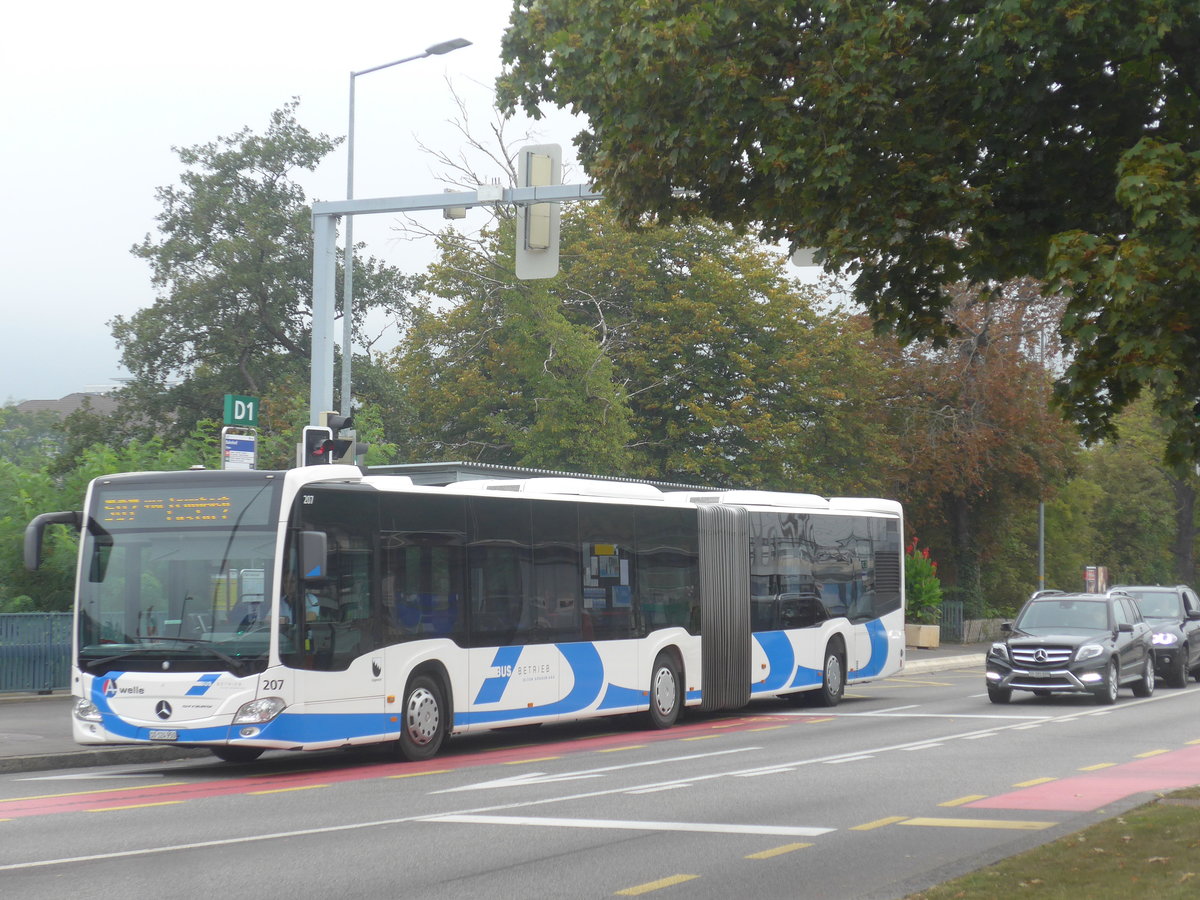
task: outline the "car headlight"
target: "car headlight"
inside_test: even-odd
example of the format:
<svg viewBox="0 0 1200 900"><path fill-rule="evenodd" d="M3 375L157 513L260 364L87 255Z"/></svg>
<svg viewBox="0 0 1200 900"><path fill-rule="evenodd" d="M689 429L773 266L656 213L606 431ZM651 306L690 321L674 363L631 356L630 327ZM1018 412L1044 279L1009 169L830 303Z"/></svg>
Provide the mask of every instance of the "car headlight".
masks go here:
<svg viewBox="0 0 1200 900"><path fill-rule="evenodd" d="M1171 646L1177 643L1179 639L1176 634L1164 632L1155 632L1152 639L1153 644L1161 646Z"/></svg>
<svg viewBox="0 0 1200 900"><path fill-rule="evenodd" d="M1006 644L1002 642L994 642L991 646L990 655L1003 660L1008 660L1009 656Z"/></svg>
<svg viewBox="0 0 1200 900"><path fill-rule="evenodd" d="M1076 654L1076 661L1082 661L1098 657L1104 654L1105 649L1102 645L1096 644L1084 644L1078 650Z"/></svg>
<svg viewBox="0 0 1200 900"><path fill-rule="evenodd" d="M233 719L234 724L256 723L261 724L271 721L284 709L286 705L282 698L275 697L268 697L250 701L242 705L238 710Z"/></svg>
<svg viewBox="0 0 1200 900"><path fill-rule="evenodd" d="M94 722L102 722L102 716L100 710L89 700L85 698L80 698L75 702L73 713L76 718L83 721Z"/></svg>

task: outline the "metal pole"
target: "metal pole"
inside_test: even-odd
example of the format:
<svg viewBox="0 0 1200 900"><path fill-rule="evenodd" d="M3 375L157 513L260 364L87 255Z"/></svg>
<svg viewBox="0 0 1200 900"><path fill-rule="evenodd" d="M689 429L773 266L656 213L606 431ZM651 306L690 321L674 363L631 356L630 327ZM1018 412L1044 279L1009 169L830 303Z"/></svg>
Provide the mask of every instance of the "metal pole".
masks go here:
<svg viewBox="0 0 1200 900"><path fill-rule="evenodd" d="M1045 590L1045 515L1044 502L1039 502L1038 507L1038 551L1039 555L1038 572L1038 590Z"/></svg>
<svg viewBox="0 0 1200 900"><path fill-rule="evenodd" d="M354 262L353 215L348 213L345 222L345 237L342 310L343 320L341 347L342 351L341 401L340 408L343 415L351 415L352 384L351 380L353 325L353 274ZM354 136L355 114L355 80L357 76L367 74L433 55L441 55L472 44L461 37L429 46L424 52L380 65L350 73L349 102L349 117L347 137L347 200L354 200Z"/></svg>
<svg viewBox="0 0 1200 900"><path fill-rule="evenodd" d="M333 381L333 351L332 328L335 303L336 267L336 217L328 214L314 214L313 221L314 246L313 269L312 334L310 386L310 425L319 425L320 412L332 409Z"/></svg>
<svg viewBox="0 0 1200 900"><path fill-rule="evenodd" d="M343 304L341 401L340 408L343 415L349 416L351 412L351 365L353 322L353 274L354 264L353 214L345 217L345 239L343 285ZM355 110L355 78L358 73L350 72L349 117L347 140L348 161L347 168L347 200L354 199L354 132Z"/></svg>

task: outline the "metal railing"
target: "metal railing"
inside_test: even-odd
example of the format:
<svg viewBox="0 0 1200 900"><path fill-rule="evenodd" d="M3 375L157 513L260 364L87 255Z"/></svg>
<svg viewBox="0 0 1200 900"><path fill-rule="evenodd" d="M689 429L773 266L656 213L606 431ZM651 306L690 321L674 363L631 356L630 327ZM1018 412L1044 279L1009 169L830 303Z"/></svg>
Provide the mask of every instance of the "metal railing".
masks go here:
<svg viewBox="0 0 1200 900"><path fill-rule="evenodd" d="M941 616L939 638L944 643L959 643L963 641L964 635L964 601L943 599L941 606Z"/></svg>
<svg viewBox="0 0 1200 900"><path fill-rule="evenodd" d="M72 614L68 612L12 613L0 614L0 692L34 692L45 693L69 688L71 633Z"/></svg>

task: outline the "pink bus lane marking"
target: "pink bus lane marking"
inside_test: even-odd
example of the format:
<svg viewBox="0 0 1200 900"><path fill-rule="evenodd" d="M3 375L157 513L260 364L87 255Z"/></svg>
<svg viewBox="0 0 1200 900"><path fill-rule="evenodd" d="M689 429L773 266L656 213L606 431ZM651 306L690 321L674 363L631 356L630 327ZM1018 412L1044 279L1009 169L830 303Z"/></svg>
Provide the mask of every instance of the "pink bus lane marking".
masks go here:
<svg viewBox="0 0 1200 900"><path fill-rule="evenodd" d="M1200 784L1200 745L1133 761L1092 772L1084 773L998 795L963 805L968 808L1085 812L1094 810L1137 793L1178 789Z"/></svg>

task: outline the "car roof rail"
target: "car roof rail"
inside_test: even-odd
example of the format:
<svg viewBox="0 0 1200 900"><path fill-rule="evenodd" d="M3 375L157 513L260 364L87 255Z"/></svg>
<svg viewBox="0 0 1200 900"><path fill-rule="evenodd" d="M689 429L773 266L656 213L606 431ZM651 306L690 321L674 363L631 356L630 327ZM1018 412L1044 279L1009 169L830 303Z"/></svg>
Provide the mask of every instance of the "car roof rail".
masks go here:
<svg viewBox="0 0 1200 900"><path fill-rule="evenodd" d="M1064 591L1056 589L1043 589L1034 592L1029 599L1036 599L1044 596L1053 595L1058 595L1066 593Z"/></svg>

